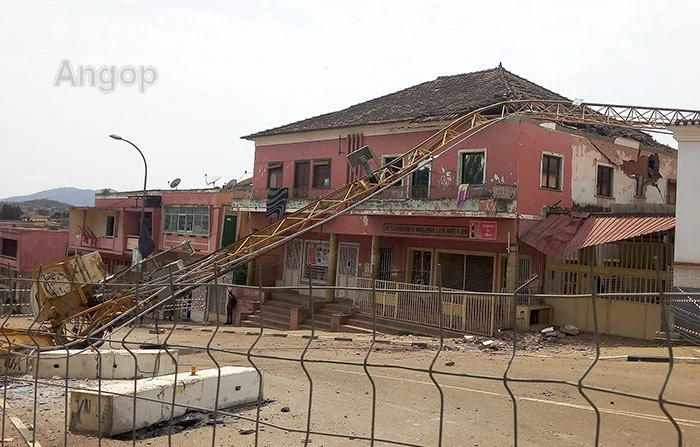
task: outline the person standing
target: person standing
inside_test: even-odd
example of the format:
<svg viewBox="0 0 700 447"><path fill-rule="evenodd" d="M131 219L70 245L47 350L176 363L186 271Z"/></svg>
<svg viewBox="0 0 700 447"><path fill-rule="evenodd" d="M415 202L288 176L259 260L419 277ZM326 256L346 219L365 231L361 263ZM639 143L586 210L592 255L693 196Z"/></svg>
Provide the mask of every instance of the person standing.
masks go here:
<svg viewBox="0 0 700 447"><path fill-rule="evenodd" d="M235 309L237 304L237 300L233 292L229 290L228 292L228 296L226 310L227 318L225 324L233 325L234 319Z"/></svg>

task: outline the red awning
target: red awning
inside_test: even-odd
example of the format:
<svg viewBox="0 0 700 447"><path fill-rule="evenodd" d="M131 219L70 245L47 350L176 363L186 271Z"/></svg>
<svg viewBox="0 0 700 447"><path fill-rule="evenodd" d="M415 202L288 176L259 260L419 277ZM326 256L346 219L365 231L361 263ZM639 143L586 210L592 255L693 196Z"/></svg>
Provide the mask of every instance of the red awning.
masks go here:
<svg viewBox="0 0 700 447"><path fill-rule="evenodd" d="M555 214L549 216L539 224L524 234L520 236L520 240L549 256L559 259L563 258L581 248L627 239L647 234L673 229L675 225L675 217L656 216L648 217L593 216L583 213L573 213L567 214Z"/></svg>

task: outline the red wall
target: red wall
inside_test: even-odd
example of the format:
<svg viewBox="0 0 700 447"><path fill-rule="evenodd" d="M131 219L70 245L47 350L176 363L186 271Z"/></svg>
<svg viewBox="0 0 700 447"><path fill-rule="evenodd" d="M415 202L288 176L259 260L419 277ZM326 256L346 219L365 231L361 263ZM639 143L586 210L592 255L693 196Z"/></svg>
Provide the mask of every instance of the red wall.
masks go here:
<svg viewBox="0 0 700 447"><path fill-rule="evenodd" d="M11 230L1 229L3 237L18 240L18 250L16 262L12 263L17 272L25 272L53 262L59 261L65 258L67 245L69 240L69 234L68 230L53 230L21 229ZM1 262L5 263L4 257Z"/></svg>
<svg viewBox="0 0 700 447"><path fill-rule="evenodd" d="M302 160L331 159L331 188L311 189L311 197L319 197L345 185L348 181L347 174L348 165L346 160L347 150L347 138L340 139L340 152L338 139L262 146L256 146L255 153L253 185L253 197L266 197L267 191L267 165L272 162L283 162L283 185L291 189L293 185L294 171L294 161ZM363 144L371 147L376 159L376 165L370 161L373 167L381 164L381 156L387 154L403 154L430 136L433 132L418 132L388 135L370 136L363 137Z"/></svg>
<svg viewBox="0 0 700 447"><path fill-rule="evenodd" d="M486 149L486 184L503 183L509 185L517 185L517 213L540 215L543 205L551 205L560 201L559 206L571 207L571 182L572 138L569 134L552 131L531 123L513 120L496 124L476 134L448 151L432 162L431 175L432 198L456 197L456 186L458 182L458 151L469 149ZM341 139L340 155L338 149L338 140L330 140L260 146L256 146L254 184L254 197L266 197L268 163L283 162L283 185L292 189L294 173L294 161L331 158L331 188L312 190L311 197L319 197L347 184L346 139ZM428 131L410 133L364 137L362 143L370 145L379 163L382 155L404 153L433 134ZM563 191L554 191L540 188L541 152L551 152L564 156ZM446 187L441 195L441 187Z"/></svg>

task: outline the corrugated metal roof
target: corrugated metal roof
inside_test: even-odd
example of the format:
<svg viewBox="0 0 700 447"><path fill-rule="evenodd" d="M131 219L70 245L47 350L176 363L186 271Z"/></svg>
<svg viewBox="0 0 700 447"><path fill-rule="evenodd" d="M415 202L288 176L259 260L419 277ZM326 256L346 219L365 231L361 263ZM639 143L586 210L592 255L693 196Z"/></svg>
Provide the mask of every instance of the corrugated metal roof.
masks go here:
<svg viewBox="0 0 700 447"><path fill-rule="evenodd" d="M520 236L520 240L530 245L549 256L560 259L582 248L631 238L643 235L669 230L675 227L675 217L659 216L648 217L630 216L592 216L582 213L572 213L564 215L550 215L537 226Z"/></svg>

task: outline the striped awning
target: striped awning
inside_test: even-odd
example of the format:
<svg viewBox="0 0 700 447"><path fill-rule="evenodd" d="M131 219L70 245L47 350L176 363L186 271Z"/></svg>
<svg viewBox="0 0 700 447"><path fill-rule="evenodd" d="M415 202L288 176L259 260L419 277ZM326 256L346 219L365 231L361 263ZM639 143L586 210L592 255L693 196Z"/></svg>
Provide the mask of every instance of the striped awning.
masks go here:
<svg viewBox="0 0 700 447"><path fill-rule="evenodd" d="M563 258L581 248L623 240L643 235L669 230L675 228L675 217L663 216L603 216L572 212L568 214L554 214L549 216L536 226L520 236L520 240L549 256L559 259Z"/></svg>

